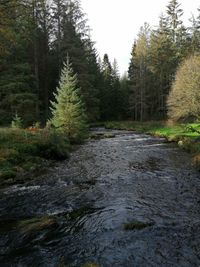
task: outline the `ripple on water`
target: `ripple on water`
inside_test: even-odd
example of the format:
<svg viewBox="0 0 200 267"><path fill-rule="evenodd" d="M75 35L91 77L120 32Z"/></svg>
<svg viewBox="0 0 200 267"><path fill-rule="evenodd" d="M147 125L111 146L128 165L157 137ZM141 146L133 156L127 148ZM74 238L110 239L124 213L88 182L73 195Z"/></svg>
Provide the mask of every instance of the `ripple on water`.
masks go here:
<svg viewBox="0 0 200 267"><path fill-rule="evenodd" d="M40 185L30 186L26 186L14 185L16 186L12 186L7 189L5 189L4 194L10 194L19 192L23 193L23 192L25 193L31 191L37 190L41 188L41 186Z"/></svg>
<svg viewBox="0 0 200 267"><path fill-rule="evenodd" d="M188 155L170 144L166 144L162 139L121 131L114 131L115 138L109 139L92 140L81 146L72 153L69 160L58 164L54 170L36 181L41 185L34 185L12 186L4 190L0 200L1 210L4 218L3 225L7 224L0 239L1 266L6 267L14 266L19 267L35 266L48 267L58 267L61 258L64 266L80 267L87 262L93 262L102 267L122 267L171 266L176 267L185 266L200 266L200 207L200 177L198 173L191 169ZM39 227L39 231L31 231L27 239L14 228L16 218L26 224L31 230ZM106 129L100 129L101 134ZM20 248L16 254L16 247ZM11 229L10 233L7 228Z"/></svg>

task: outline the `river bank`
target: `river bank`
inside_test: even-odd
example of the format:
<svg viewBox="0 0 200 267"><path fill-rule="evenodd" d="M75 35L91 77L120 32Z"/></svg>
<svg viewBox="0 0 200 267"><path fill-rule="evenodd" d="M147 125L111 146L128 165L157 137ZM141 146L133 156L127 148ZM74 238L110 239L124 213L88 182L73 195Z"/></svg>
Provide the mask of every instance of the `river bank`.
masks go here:
<svg viewBox="0 0 200 267"><path fill-rule="evenodd" d="M42 174L54 161L62 160L68 158L70 150L70 144L68 139L62 134L49 129L38 129L31 127L32 128L24 129L0 128L0 187L18 183L23 183L27 180Z"/></svg>
<svg viewBox="0 0 200 267"><path fill-rule="evenodd" d="M24 183L28 179L33 179L40 175L59 160L63 160L69 157L70 152L73 148L68 139L62 134L49 129L36 129L32 128L24 129L0 128L0 187L20 183ZM149 134L159 137L163 137L170 142L175 142L183 149L192 154L192 165L196 168L200 170L200 135L198 131L200 131L200 124L190 124L168 125L162 122L144 122L146 123L127 121L123 121L119 122L108 122L99 124L104 126L109 129L115 129L132 131ZM98 132L91 131L89 137L90 139L113 138L114 134L111 132ZM94 126L98 126L98 123L91 126L95 129Z"/></svg>
<svg viewBox="0 0 200 267"><path fill-rule="evenodd" d="M119 122L113 121L115 122L106 122L105 125L106 128L111 129L129 130L148 134L159 137L164 138L169 142L175 142L178 146L191 154L192 158L191 164L197 169L200 170L200 123L186 124L171 124L163 122L143 122L123 121Z"/></svg>

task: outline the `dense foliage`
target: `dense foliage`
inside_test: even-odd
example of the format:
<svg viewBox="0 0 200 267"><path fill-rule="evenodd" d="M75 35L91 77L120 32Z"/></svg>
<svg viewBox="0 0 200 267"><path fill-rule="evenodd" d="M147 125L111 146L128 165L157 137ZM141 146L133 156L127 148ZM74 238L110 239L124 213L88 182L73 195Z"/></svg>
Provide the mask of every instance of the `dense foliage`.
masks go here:
<svg viewBox="0 0 200 267"><path fill-rule="evenodd" d="M90 37L90 32L85 15L82 10L79 0L12 0L0 2L0 125L9 125L16 113L22 118L24 125L30 125L39 120L43 126L51 116L50 104L54 99L54 94L58 84L64 62L69 55L73 71L77 76L77 86L80 90L79 94L84 104L87 117L89 122L94 122L99 120L122 119L128 118L142 121L152 119L165 119L167 114L167 99L179 64L188 56L200 53L200 14L191 18L190 27L185 27L182 20L183 12L180 3L176 0L170 0L165 13L160 17L158 27L152 28L146 23L141 27L138 36L133 45L128 73L128 77L120 77L116 60L112 64L107 53L101 60Z"/></svg>
<svg viewBox="0 0 200 267"><path fill-rule="evenodd" d="M87 20L82 10L78 0L52 0L51 2L47 0L11 0L9 1L0 1L0 124L5 125L9 125L13 117L16 113L21 117L27 126L36 121L42 121L44 124L50 116L50 101L54 99L53 93L58 85L59 78L65 60L69 55L73 70L77 75L77 81L89 121L95 121L109 116L105 114L109 102L114 102L109 99L105 99L104 92L108 98L116 98L119 90L119 76L116 61L113 67L107 62L110 66L110 72L106 74L106 68L105 64L99 62L98 55L90 36L90 30L87 24ZM118 113L115 104L115 111L110 111L111 116L117 119Z"/></svg>
<svg viewBox="0 0 200 267"><path fill-rule="evenodd" d="M168 107L169 111L168 113L170 118L175 121L186 120L191 120L193 121L200 118L200 56L192 56L184 61L179 67L176 76L174 83L173 81L172 89L169 95L168 100Z"/></svg>
<svg viewBox="0 0 200 267"><path fill-rule="evenodd" d="M30 176L26 177L23 176L23 173L30 172L36 176L45 166L45 160L58 160L67 159L70 148L69 141L65 134L56 132L54 130L46 128L42 130L32 127L28 129L8 128L0 128L0 186L3 184L11 184L15 182L17 174L21 174L17 178L20 182L24 179L32 178Z"/></svg>
<svg viewBox="0 0 200 267"><path fill-rule="evenodd" d="M159 24L156 28L152 29L146 22L141 28L137 39L134 43L131 54L131 59L129 67L129 76L130 96L129 101L131 116L133 119L142 121L152 119L165 119L167 115L167 100L175 75L177 68L182 61L189 56L200 53L200 9L198 9L199 14L196 19L193 15L191 22L191 26L187 28L183 25L182 17L183 11L177 0L170 0L170 1L165 14L160 17ZM189 100L189 94L184 96Z"/></svg>

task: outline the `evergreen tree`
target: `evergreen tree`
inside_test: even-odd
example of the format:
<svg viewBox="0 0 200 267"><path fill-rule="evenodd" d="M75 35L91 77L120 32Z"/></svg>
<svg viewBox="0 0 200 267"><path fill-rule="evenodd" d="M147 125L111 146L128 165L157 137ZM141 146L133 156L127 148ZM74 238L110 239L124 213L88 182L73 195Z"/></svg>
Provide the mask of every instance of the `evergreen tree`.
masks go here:
<svg viewBox="0 0 200 267"><path fill-rule="evenodd" d="M122 101L122 95L120 89L120 76L119 71L118 64L116 59L114 59L112 66L111 74L112 80L111 88L112 92L111 91L112 107L111 105L112 111L112 117L115 119L119 119L121 115L122 109L122 105L121 107Z"/></svg>
<svg viewBox="0 0 200 267"><path fill-rule="evenodd" d="M167 7L168 23L169 31L172 39L175 43L178 41L179 31L182 26L183 22L182 22L181 18L183 14L183 11L181 7L181 3L180 5L177 0L170 0L170 1Z"/></svg>
<svg viewBox="0 0 200 267"><path fill-rule="evenodd" d="M100 104L101 118L102 120L106 120L112 118L113 116L113 112L112 108L113 104L112 96L113 96L112 77L112 68L111 64L109 60L108 54L105 54L103 58L102 67L103 85L100 92Z"/></svg>
<svg viewBox="0 0 200 267"><path fill-rule="evenodd" d="M29 24L29 8L27 11L26 5L23 5L22 1L18 0L14 1L7 1L4 5L4 14L8 19L6 23L9 32L12 32L10 43L6 43L8 48L4 52L0 60L0 107L0 123L9 123L16 112L23 118L25 124L30 123L34 120L36 120L37 114L37 97L35 87L35 80L32 71L28 53L30 42Z"/></svg>
<svg viewBox="0 0 200 267"><path fill-rule="evenodd" d="M129 102L130 92L129 82L127 74L128 73L124 73L120 79L120 106L118 107L120 111L120 114L119 119L125 119L130 118Z"/></svg>
<svg viewBox="0 0 200 267"><path fill-rule="evenodd" d="M148 112L148 107L149 103L148 103L150 80L150 73L148 68L149 64L149 45L150 33L150 29L149 25L145 22L144 27L141 27L136 44L134 45L132 53L132 57L129 69L129 73L132 95L133 107L130 107L132 111L134 108L134 116L136 120L142 121L147 119Z"/></svg>
<svg viewBox="0 0 200 267"><path fill-rule="evenodd" d="M189 50L190 54L195 54L200 53L200 8L198 8L198 14L196 19L193 14L192 19L191 17L190 21L192 24L190 28L189 26L190 36L191 36Z"/></svg>
<svg viewBox="0 0 200 267"><path fill-rule="evenodd" d="M59 85L55 94L54 95L56 100L51 102L52 106L51 111L52 109L52 117L51 122L55 128L59 129L64 132L68 136L70 140L75 141L80 140L84 135L86 131L86 118L84 106L82 101L79 95L79 90L77 87L77 76L73 74L73 71L70 64L68 59L67 62L64 66L61 75Z"/></svg>
<svg viewBox="0 0 200 267"><path fill-rule="evenodd" d="M166 26L163 25L163 19L161 16L158 29L154 30L151 34L150 42L149 55L149 68L151 72L151 86L152 88L150 94L149 101L150 107L149 111L151 115L154 119L165 119L167 110L166 105L166 99L170 89L171 84L176 68L177 63L176 50L174 45L166 29Z"/></svg>
<svg viewBox="0 0 200 267"><path fill-rule="evenodd" d="M135 120L139 120L139 109L138 105L139 101L139 67L137 63L136 54L136 49L137 43L136 39L132 48L131 55L131 57L128 71L129 85L130 90L129 101L129 111L131 118Z"/></svg>
<svg viewBox="0 0 200 267"><path fill-rule="evenodd" d="M99 105L98 96L99 92L98 85L99 84L98 80L100 76L100 72L97 61L97 56L92 42L89 37L89 29L86 23L85 17L81 9L79 1L68 1L54 0L54 17L56 22L55 25L55 36L54 47L56 50L58 62L57 69L56 73L59 74L62 65L61 63L66 56L69 55L71 60L72 66L74 70L78 77L78 84L81 89L80 93L84 101L86 110L87 116L90 121L96 121L99 117Z"/></svg>

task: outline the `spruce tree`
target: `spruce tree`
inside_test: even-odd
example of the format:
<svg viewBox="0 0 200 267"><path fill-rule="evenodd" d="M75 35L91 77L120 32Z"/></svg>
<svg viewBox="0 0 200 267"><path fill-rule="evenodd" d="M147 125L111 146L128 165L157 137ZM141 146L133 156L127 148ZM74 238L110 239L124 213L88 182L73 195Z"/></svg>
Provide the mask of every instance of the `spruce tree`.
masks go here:
<svg viewBox="0 0 200 267"><path fill-rule="evenodd" d="M173 42L177 43L176 42L178 41L179 31L181 28L183 23L181 19L182 15L183 15L183 11L181 7L181 4L176 0L170 0L170 1L167 7L167 11L169 27L170 32Z"/></svg>
<svg viewBox="0 0 200 267"><path fill-rule="evenodd" d="M51 121L51 122L55 128L62 131L68 136L71 141L77 141L83 138L86 132L87 127L86 124L86 117L85 112L84 105L79 94L79 90L77 87L77 79L76 74L74 74L70 64L68 59L62 70L59 85L57 88L57 92L54 94L55 98L55 102L51 101L52 106L51 110L53 115Z"/></svg>

